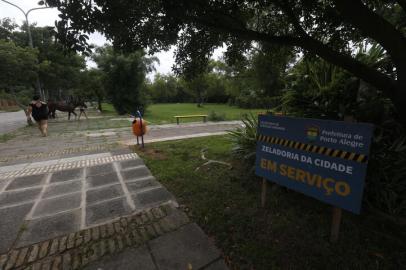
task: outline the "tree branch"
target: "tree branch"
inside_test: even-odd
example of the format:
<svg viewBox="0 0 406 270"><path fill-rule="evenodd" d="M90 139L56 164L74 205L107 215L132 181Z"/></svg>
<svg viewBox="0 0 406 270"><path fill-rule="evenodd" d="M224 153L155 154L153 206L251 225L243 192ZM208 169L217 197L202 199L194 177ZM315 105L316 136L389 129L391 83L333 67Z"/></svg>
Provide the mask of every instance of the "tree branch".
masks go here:
<svg viewBox="0 0 406 270"><path fill-rule="evenodd" d="M195 22L197 21L207 27L223 32L227 32L236 37L250 41L257 41L286 46L293 46L300 47L319 56L329 62L335 65L347 70L356 76L376 87L386 91L388 96L393 98L395 94L396 81L376 70L349 56L334 50L320 41L310 36L302 29L301 35L296 37L290 36L279 36L258 32L244 28L231 28L228 24L224 25L219 21L211 19L210 21L201 18L192 18ZM298 27L301 25L297 25L294 27Z"/></svg>
<svg viewBox="0 0 406 270"><path fill-rule="evenodd" d="M201 17L189 17L191 22L196 22L206 27L216 30L220 32L224 32L236 37L241 38L248 41L252 40L253 41L263 41L280 45L289 46L299 46L299 39L300 38L286 35L284 36L280 36L268 34L244 28L238 27L233 27L218 18L214 19L212 17L208 19Z"/></svg>
<svg viewBox="0 0 406 270"><path fill-rule="evenodd" d="M386 20L368 8L359 0L334 0L335 5L340 13L346 21L360 29L363 34L373 39L379 43L387 50L388 54L392 56L392 59L398 68L406 71L406 40L405 36Z"/></svg>
<svg viewBox="0 0 406 270"><path fill-rule="evenodd" d="M361 79L370 84L386 92L387 96L393 98L395 94L396 85L396 81L392 79L388 76L376 70L349 56L334 50L320 41L308 36L303 38L303 42L301 47L319 56L329 62L350 72Z"/></svg>

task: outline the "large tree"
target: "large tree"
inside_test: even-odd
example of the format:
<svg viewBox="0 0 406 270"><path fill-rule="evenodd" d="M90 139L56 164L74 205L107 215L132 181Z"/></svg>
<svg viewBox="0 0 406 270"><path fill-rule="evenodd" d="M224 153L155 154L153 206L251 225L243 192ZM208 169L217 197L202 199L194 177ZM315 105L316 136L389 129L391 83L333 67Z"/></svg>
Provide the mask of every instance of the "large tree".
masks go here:
<svg viewBox="0 0 406 270"><path fill-rule="evenodd" d="M104 73L104 87L106 90L107 94L116 110L120 114L133 113L140 109L143 112L147 104L146 100L145 85L146 74L153 69L153 64L156 59L145 57L145 54L143 50L139 50L128 54L124 54L117 52L110 46L104 46L96 49L93 59L97 64L99 69Z"/></svg>
<svg viewBox="0 0 406 270"><path fill-rule="evenodd" d="M130 49L140 46L148 46L154 50L167 49L174 44L178 45L176 61L180 66L197 73L200 67L205 65L214 48L225 43L229 45L229 52L242 51L254 41L298 48L317 55L329 62L347 70L368 83L385 92L397 107L399 119L406 125L406 42L405 32L406 0L248 0L135 0L131 1L83 0L46 0L52 6L57 6L62 13L62 21L58 24L59 32L70 47L80 48L84 43L85 37L81 37L79 31L91 32L98 30L114 41L115 46ZM366 40L371 40L379 44L385 49L393 64L390 70L377 69L355 58L352 52L353 45Z"/></svg>
<svg viewBox="0 0 406 270"><path fill-rule="evenodd" d="M38 69L38 66L36 61L38 52L37 50L29 48L24 48L16 46L14 42L2 40L0 38L0 89L4 89L8 92L14 93L17 88L22 87L26 87L28 88L32 86L33 78L36 78Z"/></svg>

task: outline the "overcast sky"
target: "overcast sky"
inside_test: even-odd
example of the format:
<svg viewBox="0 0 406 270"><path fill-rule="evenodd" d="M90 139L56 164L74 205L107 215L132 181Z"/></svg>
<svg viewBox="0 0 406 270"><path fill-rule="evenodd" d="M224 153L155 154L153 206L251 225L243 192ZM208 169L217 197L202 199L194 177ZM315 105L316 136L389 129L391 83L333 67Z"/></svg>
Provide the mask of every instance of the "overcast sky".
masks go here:
<svg viewBox="0 0 406 270"><path fill-rule="evenodd" d="M38 10L32 11L29 15L29 19L30 23L36 22L38 26L54 26L54 22L59 19L58 15L58 11L55 9L46 9L42 10ZM160 62L159 66L156 65L157 72L163 74L172 73L171 68L174 62L173 49L168 52L161 52L154 55L159 58ZM25 19L25 18L21 11L14 7L1 1L0 2L0 18L8 17L14 19L20 26ZM32 8L37 7L38 0L7 0L21 7L25 12ZM101 46L107 41L104 36L100 34L92 34L90 37L90 43L92 43ZM214 54L214 58L218 59L222 54L222 50L216 50ZM89 67L94 65L88 61ZM150 74L149 77L152 78L154 74Z"/></svg>

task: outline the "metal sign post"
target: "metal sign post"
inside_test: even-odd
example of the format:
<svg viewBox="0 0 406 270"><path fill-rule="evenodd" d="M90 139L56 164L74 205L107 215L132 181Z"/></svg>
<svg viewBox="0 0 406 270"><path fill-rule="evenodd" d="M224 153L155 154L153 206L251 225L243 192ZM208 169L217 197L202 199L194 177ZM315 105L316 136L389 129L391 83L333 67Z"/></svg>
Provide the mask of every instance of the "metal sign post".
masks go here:
<svg viewBox="0 0 406 270"><path fill-rule="evenodd" d="M137 113L139 117L140 121L140 130L143 131L143 121L141 112L138 110L137 109ZM141 138L142 144L142 148L144 148L144 133L142 132ZM138 139L138 135L137 138L137 145L139 145Z"/></svg>

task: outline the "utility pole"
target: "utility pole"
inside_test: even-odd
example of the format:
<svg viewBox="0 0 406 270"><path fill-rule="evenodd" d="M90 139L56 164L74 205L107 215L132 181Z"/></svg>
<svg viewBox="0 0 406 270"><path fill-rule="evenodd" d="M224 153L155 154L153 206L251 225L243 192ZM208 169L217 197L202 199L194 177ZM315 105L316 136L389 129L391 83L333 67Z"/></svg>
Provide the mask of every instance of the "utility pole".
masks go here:
<svg viewBox="0 0 406 270"><path fill-rule="evenodd" d="M19 10L24 14L26 23L27 24L28 42L28 44L30 48L34 48L33 43L32 35L28 18L28 15L33 11L38 10L52 8L46 5L43 7L32 8L25 12L22 8L15 4L9 1L5 0L0 0L1 1L10 5L13 6ZM41 84L40 83L39 78L37 75L36 84L36 93L40 95L42 100L45 100L45 94L41 88ZM41 1L39 1L43 3L45 2Z"/></svg>

